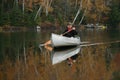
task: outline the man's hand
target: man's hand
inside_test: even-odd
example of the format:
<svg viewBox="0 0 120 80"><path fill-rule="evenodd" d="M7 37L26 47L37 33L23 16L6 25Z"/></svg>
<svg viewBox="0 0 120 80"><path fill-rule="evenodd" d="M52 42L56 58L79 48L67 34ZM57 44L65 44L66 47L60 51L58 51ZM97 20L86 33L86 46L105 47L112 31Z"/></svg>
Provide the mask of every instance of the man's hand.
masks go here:
<svg viewBox="0 0 120 80"><path fill-rule="evenodd" d="M74 27L71 29L75 30L77 28Z"/></svg>

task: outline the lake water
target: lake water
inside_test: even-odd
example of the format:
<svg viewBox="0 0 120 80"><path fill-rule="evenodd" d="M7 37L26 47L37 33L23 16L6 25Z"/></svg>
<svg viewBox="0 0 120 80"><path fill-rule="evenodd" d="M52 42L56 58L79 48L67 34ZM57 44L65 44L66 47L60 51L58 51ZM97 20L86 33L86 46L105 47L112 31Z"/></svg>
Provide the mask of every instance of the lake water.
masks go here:
<svg viewBox="0 0 120 80"><path fill-rule="evenodd" d="M120 60L119 62L120 56L120 42L116 42L116 41L120 41L120 30L99 30L87 29L79 31L79 36L81 37L81 41L87 41L91 43L109 43L107 44L90 46L88 47L74 47L69 49L65 48L60 52L59 50L58 53L62 54L66 52L66 54L72 52L79 54L76 60L72 65L68 65L68 60L64 60L54 65L52 64L53 62L54 54L58 51L53 50L51 51L47 49L43 46L39 49L39 44L43 43L50 39L50 36L52 32L57 33L61 33L57 31L47 31L49 32L44 31L36 32L37 31L19 32L0 32L0 80L120 80ZM76 52L73 51L78 51Z"/></svg>

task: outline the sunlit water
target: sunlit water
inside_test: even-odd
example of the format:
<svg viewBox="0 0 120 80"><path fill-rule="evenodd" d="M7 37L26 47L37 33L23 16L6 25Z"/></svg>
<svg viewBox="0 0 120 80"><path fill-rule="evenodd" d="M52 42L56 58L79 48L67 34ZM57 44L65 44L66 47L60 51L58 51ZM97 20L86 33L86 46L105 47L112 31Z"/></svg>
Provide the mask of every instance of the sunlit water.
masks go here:
<svg viewBox="0 0 120 80"><path fill-rule="evenodd" d="M85 30L79 31L79 36L81 37L81 41L87 41L91 43L100 43L100 42L104 43L109 42L113 42L109 44L98 45L86 47L77 47L78 50L79 49L78 53L78 57L76 60L72 65L73 66L69 66L67 60L64 60L54 65L52 63L53 56L56 51L54 50L51 51L47 49L43 46L39 49L39 44L43 43L50 39L51 32L47 32L43 31L39 32L34 31L22 32L1 32L0 35L0 80L120 80L120 61L119 63L120 55L120 42L116 43L115 41L120 41L120 30L98 30L89 29ZM61 32L54 31L54 33L58 33L59 34ZM61 52L60 54L64 53L64 48ZM70 51L71 52L75 50L77 49ZM67 54L70 52L66 53Z"/></svg>

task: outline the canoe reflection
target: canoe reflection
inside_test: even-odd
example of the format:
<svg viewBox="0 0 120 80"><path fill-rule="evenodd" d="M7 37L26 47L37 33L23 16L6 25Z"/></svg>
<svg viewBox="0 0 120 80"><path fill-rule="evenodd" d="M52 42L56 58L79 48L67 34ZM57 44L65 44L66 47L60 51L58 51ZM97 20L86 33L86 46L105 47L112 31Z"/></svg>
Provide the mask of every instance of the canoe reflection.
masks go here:
<svg viewBox="0 0 120 80"><path fill-rule="evenodd" d="M54 49L52 50L51 57L52 63L53 65L61 62L65 60L67 60L69 65L71 65L73 61L74 63L75 61L75 60L78 56L78 54L81 48L78 46L74 47L76 46L72 47L67 47Z"/></svg>

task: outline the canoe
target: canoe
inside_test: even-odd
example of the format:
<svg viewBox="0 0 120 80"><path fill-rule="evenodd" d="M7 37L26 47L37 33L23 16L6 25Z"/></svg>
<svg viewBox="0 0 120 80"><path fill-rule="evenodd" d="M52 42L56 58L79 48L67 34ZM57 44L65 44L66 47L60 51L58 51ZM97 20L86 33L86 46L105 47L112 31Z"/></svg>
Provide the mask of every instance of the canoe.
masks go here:
<svg viewBox="0 0 120 80"><path fill-rule="evenodd" d="M68 37L56 34L52 33L51 38L52 46L55 47L68 46L72 46L81 44L80 43L80 37Z"/></svg>
<svg viewBox="0 0 120 80"><path fill-rule="evenodd" d="M81 48L82 47L80 47L76 46L78 47L74 47L67 49L62 50L64 49L61 50L53 50L52 53L51 58L52 62L52 66L53 65L63 62L61 61L67 60L67 58L71 57L79 53Z"/></svg>

